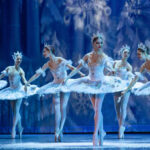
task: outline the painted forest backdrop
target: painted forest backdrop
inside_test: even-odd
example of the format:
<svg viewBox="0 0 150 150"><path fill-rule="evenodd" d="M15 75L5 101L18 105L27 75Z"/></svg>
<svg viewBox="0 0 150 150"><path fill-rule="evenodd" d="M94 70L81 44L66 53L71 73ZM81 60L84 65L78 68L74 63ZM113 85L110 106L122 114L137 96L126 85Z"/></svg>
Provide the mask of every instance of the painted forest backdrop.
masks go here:
<svg viewBox="0 0 150 150"><path fill-rule="evenodd" d="M133 65L134 71L138 71L142 62L138 61L136 54L137 44L140 42L145 42L146 40L150 40L150 0L122 0L118 1L114 0L6 0L0 0L0 68L1 72L6 66L14 64L11 56L15 50L23 51L22 52L24 56L22 66L26 73L26 77L28 80L45 61L42 56L42 51L44 43L53 44L56 49L57 55L73 61L73 65L77 66L79 59L83 57L85 53L89 52L92 48L91 43L91 36L98 31L103 33L105 36L105 45L104 50L108 55L114 59L120 59L119 52L120 47L124 44L127 44L131 46L131 55L128 61ZM22 104L21 111L23 124L25 133L50 133L54 132L54 111L51 94L50 96L42 97L34 96L28 99L29 103L29 106ZM90 101L88 95L72 93L69 102L67 112L68 114L64 130L69 133L82 132L92 132L94 124L93 116L95 115ZM138 97L131 95L128 105L126 124L127 124L127 131L139 132L142 131L150 131L150 96L140 96ZM103 104L104 125L105 131L117 131L118 125L114 107L113 96L112 94L107 94ZM12 122L12 113L10 105L8 101L0 101L0 133L10 133ZM41 77L34 83L41 86L52 80L51 74L48 70L46 78ZM84 73L88 74L87 69L82 69Z"/></svg>

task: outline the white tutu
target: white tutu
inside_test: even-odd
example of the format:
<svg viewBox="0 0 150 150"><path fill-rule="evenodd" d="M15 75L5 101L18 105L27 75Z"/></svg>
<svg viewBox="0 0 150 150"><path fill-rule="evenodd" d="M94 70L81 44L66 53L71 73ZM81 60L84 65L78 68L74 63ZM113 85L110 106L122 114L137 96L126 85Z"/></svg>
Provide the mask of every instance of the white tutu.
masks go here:
<svg viewBox="0 0 150 150"><path fill-rule="evenodd" d="M31 85L27 87L27 92L24 91L24 86L21 85L19 88L14 88L16 89L9 87L4 89L0 91L0 100L12 100L21 99L32 95L36 94L36 93L39 88L35 85Z"/></svg>
<svg viewBox="0 0 150 150"><path fill-rule="evenodd" d="M3 87L7 86L7 82L3 80L0 80L0 89L5 88Z"/></svg>
<svg viewBox="0 0 150 150"><path fill-rule="evenodd" d="M133 91L134 94L138 96L141 95L150 95L150 82L148 82L144 84L140 86L140 87Z"/></svg>
<svg viewBox="0 0 150 150"><path fill-rule="evenodd" d="M65 84L59 83L51 82L39 88L39 91L38 89L37 94L42 95L48 94L52 94L60 92L70 92L70 86L72 83L74 79L69 79Z"/></svg>
<svg viewBox="0 0 150 150"><path fill-rule="evenodd" d="M69 86L70 91L74 92L83 93L95 94L102 93L112 93L122 91L126 89L128 83L126 82L128 81L122 80L118 77L110 76L104 76L102 80L96 81L94 81L90 80L89 76L85 76L87 77L77 78L79 79L73 79L73 80Z"/></svg>

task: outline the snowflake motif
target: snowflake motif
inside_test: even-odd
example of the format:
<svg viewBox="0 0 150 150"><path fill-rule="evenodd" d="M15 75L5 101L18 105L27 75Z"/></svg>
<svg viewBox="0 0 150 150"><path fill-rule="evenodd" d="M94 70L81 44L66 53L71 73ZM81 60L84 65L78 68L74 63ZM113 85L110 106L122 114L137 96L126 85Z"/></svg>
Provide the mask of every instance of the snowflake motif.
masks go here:
<svg viewBox="0 0 150 150"><path fill-rule="evenodd" d="M75 115L80 115L78 114L83 115L88 115L91 110L93 110L92 104L89 98L90 97L84 94L73 94L72 96L74 97L72 98L76 100L73 100L71 104L73 109L76 111L73 111L77 114Z"/></svg>
<svg viewBox="0 0 150 150"><path fill-rule="evenodd" d="M149 10L147 9L150 8L150 2L143 0L145 1L139 0L127 0L125 4L124 9L121 15L125 17L129 22L130 24L134 24L135 20L136 20L137 16L144 14L144 12L148 12L145 10Z"/></svg>
<svg viewBox="0 0 150 150"><path fill-rule="evenodd" d="M67 25L69 25L71 21L73 15L73 19L75 24L75 29L83 30L84 28L85 33L89 35L90 36L94 33L98 31L100 28L102 23L108 24L108 16L110 16L111 12L111 8L107 6L107 1L105 0L76 0L74 1L70 0L66 0L65 7L66 7L65 12L64 19L64 23Z"/></svg>

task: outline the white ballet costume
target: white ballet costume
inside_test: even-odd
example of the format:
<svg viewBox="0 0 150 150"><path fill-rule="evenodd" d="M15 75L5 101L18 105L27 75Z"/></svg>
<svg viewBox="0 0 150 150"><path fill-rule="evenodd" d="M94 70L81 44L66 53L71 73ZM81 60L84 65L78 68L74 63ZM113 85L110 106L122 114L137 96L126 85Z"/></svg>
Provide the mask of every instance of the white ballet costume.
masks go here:
<svg viewBox="0 0 150 150"><path fill-rule="evenodd" d="M1 89L7 86L7 81L3 80L0 80L0 89Z"/></svg>
<svg viewBox="0 0 150 150"><path fill-rule="evenodd" d="M138 96L143 95L143 96L146 95L150 95L150 81L149 81L145 83L141 86L135 90L133 90L133 93ZM139 72L136 72L136 75L142 80L144 80L144 76ZM150 71L147 70L147 71L150 76Z"/></svg>
<svg viewBox="0 0 150 150"><path fill-rule="evenodd" d="M18 124L19 136L21 138L23 130L21 123L21 116L19 111L20 111L21 104L22 102L22 98L27 97L25 96L30 96L35 94L37 89L39 89L35 86L31 86L27 87L27 92L24 91L24 87L21 82L21 75L15 68L15 66L9 66L9 67L5 69L2 73L3 74L6 76L8 76L10 86L7 88L2 89L4 90L0 90L0 100L9 100L12 106L13 116L13 121L12 134L12 138L15 138L16 134L16 127ZM22 71L22 72L24 71L20 68Z"/></svg>
<svg viewBox="0 0 150 150"><path fill-rule="evenodd" d="M125 124L125 120L127 113L127 106L129 98L131 92L130 91L128 92L122 97L121 96L121 93L121 92L114 93L114 98L116 111L118 119L119 127L119 138L124 138ZM122 80L126 81L127 85L126 83L126 88L127 88L134 77L134 74L131 72L129 70L128 72L126 67L115 67L115 76L119 76ZM140 83L142 82L138 82L132 87L132 91L133 91L144 84ZM119 103L118 100L120 97L122 98L119 100Z"/></svg>
<svg viewBox="0 0 150 150"><path fill-rule="evenodd" d="M70 91L69 86L66 85L72 84L71 83L73 79L69 79L64 85L63 82L64 80L67 76L67 69L68 69L67 65L71 65L73 63L70 61L68 61L62 58L61 58L62 60L58 66L56 67L58 68L52 69L50 67L50 70L53 76L54 80L51 82L41 87L37 92L40 96L42 95L51 94L53 95L53 99L55 114L55 142L61 142L63 133L63 128L65 123L67 112L67 106L70 95ZM45 75L45 72L41 68L37 70L36 73L40 73L44 75Z"/></svg>
<svg viewBox="0 0 150 150"><path fill-rule="evenodd" d="M115 68L115 70L113 70L117 73L115 75L121 78L121 79L126 81L126 86L128 87L130 83L135 76L132 72L126 71L128 70L124 67L120 67L122 68ZM137 89L143 85L143 83L141 82L136 82L136 83L132 88L131 92ZM137 73L138 72L134 73L137 74Z"/></svg>
<svg viewBox="0 0 150 150"><path fill-rule="evenodd" d="M25 92L24 87L21 82L21 77L18 71L14 71L14 66L9 66L11 67L7 67L10 69L6 69L1 73L3 74L9 78L9 82L10 86L7 88L2 89L4 90L0 90L0 100L13 100L25 98L25 97L30 96L36 94L36 92L38 89L39 88L35 85L32 85L27 87L27 92Z"/></svg>
<svg viewBox="0 0 150 150"><path fill-rule="evenodd" d="M69 85L72 83L73 79L69 79L65 84L62 83L67 76L67 69L68 69L67 65L71 65L73 63L69 60L70 61L61 58L62 60L60 64L58 65L56 69L50 69L50 70L52 74L54 79L53 80L53 81L41 87L40 88L37 92L37 94L42 95L49 94L53 94L61 92L70 92ZM36 73L43 73L44 75L44 72L41 68L37 70Z"/></svg>
<svg viewBox="0 0 150 150"><path fill-rule="evenodd" d="M87 64L83 59L78 62L80 63L89 70L89 75L85 77L77 78L79 79L74 79L72 83L69 86L71 91L81 93L85 93L90 94L90 99L94 98L95 100L95 104L93 105L95 113L94 119L95 121L95 128L93 136L93 145L97 146L98 145L98 133L99 131L100 141L100 145L103 145L103 139L105 135L105 133L103 129L103 117L101 109L102 109L103 100L105 95L105 93L112 93L124 90L126 87L126 81L121 80L121 77L109 76L104 75L104 68L108 69L110 71L112 68L109 61L108 57L104 57L101 63L90 64L90 62L89 58Z"/></svg>
<svg viewBox="0 0 150 150"><path fill-rule="evenodd" d="M114 94L114 99L115 107L117 115L119 126L119 138L124 138L125 125L124 125L127 112L126 111L129 98L130 94L130 92L126 93L122 98L121 96L121 99L118 104L118 99L120 98L121 94L121 92L117 92L115 93ZM114 70L115 68L114 72L115 70L115 76L119 76L122 80L125 80L127 84L126 85L126 89L134 76L132 73L132 72L127 71L127 68L126 67L115 67ZM117 62L116 65L117 66Z"/></svg>
<svg viewBox="0 0 150 150"><path fill-rule="evenodd" d="M120 79L122 78L113 76L108 76L104 75L103 70L104 72L104 68L108 68L109 67L108 65L107 58L104 58L100 64L95 64L89 65L84 62L84 60L80 60L79 62L89 70L89 75L85 77L80 77L82 78L75 79L71 82L70 89L71 91L81 93L98 94L103 93L112 93L125 90L127 82Z"/></svg>

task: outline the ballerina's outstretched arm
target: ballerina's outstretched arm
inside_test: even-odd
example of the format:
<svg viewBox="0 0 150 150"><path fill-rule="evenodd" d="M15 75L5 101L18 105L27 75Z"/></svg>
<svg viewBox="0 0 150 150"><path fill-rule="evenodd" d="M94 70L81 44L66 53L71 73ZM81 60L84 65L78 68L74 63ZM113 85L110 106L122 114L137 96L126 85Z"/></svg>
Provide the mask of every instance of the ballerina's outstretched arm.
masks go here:
<svg viewBox="0 0 150 150"><path fill-rule="evenodd" d="M6 76L3 74L0 75L0 80L4 78Z"/></svg>
<svg viewBox="0 0 150 150"><path fill-rule="evenodd" d="M76 68L77 69L75 69L68 75L64 81L64 83L69 79L79 72L81 69L85 64L85 61L86 63L88 59L88 55L85 55L82 60L81 60L79 64Z"/></svg>
<svg viewBox="0 0 150 150"><path fill-rule="evenodd" d="M71 65L67 65L68 68L73 71L76 69L75 67ZM80 71L78 72L81 77L84 77L86 75Z"/></svg>
<svg viewBox="0 0 150 150"><path fill-rule="evenodd" d="M47 63L43 65L43 67L38 69L34 75L27 81L26 86L28 85L35 80L41 76L39 75L45 76L45 72L47 68L48 70L49 65L48 67L48 61Z"/></svg>
<svg viewBox="0 0 150 150"><path fill-rule="evenodd" d="M64 83L69 79L79 72L82 67L82 63L81 63L75 68L77 69L75 69L68 75L64 81Z"/></svg>

